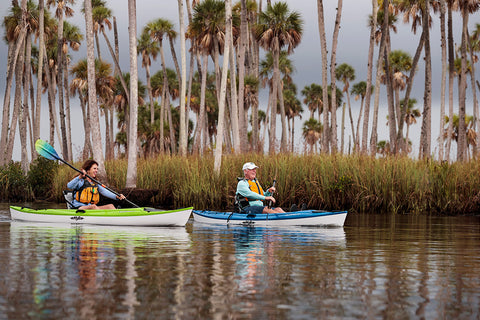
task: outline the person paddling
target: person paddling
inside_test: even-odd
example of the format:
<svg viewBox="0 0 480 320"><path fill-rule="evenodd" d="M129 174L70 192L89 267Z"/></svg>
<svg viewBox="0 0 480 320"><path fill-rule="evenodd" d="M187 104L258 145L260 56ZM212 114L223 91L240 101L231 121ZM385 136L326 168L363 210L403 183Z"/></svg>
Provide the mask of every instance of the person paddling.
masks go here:
<svg viewBox="0 0 480 320"><path fill-rule="evenodd" d="M109 204L101 206L96 206L100 198L100 194L108 198L122 200L126 197L122 194L116 195L102 186L91 180L88 176L89 176L95 179L98 171L98 163L94 160L86 160L82 167L82 173L78 175L67 184L67 187L75 192L74 196L73 205L76 208L81 210L102 209L115 209L114 204Z"/></svg>
<svg viewBox="0 0 480 320"><path fill-rule="evenodd" d="M273 213L284 213L283 209L279 207L273 207L265 206L264 201L270 201L273 203L277 202L273 196L276 187L270 187L265 193L256 178L256 170L258 167L252 162L248 162L243 165L242 169L244 173L244 178L238 182L236 191L237 197L243 197L249 204L241 209L248 214Z"/></svg>

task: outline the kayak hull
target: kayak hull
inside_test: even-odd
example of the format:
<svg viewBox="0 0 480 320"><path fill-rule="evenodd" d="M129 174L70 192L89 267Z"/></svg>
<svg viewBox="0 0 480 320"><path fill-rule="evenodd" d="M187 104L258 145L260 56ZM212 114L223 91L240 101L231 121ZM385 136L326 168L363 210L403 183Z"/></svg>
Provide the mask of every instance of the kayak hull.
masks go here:
<svg viewBox="0 0 480 320"><path fill-rule="evenodd" d="M217 224L236 224L262 226L324 226L343 227L348 211L333 211L333 212L318 210L307 210L292 212L280 213L264 214L248 215L244 213L238 213L211 211L205 210L201 211L197 210L192 210L194 222Z"/></svg>
<svg viewBox="0 0 480 320"><path fill-rule="evenodd" d="M160 210L152 208L134 208L106 210L87 210L65 209L36 209L14 206L10 206L11 219L17 221L24 221L48 223L88 224L99 225L134 226L185 226L190 217L193 207L173 210Z"/></svg>

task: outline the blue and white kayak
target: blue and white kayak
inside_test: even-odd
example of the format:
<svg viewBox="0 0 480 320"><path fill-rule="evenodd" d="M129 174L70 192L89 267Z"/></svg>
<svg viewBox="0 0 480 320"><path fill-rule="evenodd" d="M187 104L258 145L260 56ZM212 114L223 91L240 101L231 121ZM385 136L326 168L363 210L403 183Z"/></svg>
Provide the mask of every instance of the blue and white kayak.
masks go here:
<svg viewBox="0 0 480 320"><path fill-rule="evenodd" d="M225 212L213 211L205 210L201 211L197 210L192 210L194 222L216 224L236 224L262 226L324 226L343 227L348 211L334 211L312 210L306 210L291 212L263 214L252 214Z"/></svg>

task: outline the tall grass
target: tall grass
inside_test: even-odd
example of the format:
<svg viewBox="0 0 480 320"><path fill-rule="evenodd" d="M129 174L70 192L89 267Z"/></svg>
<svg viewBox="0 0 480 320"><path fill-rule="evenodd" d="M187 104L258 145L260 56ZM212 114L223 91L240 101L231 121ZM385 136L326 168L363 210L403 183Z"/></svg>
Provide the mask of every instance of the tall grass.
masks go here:
<svg viewBox="0 0 480 320"><path fill-rule="evenodd" d="M213 172L213 156L160 156L156 158L138 161L137 180L137 189L156 189L156 195L150 205L170 207L193 206L197 209L213 209L228 210L232 208L238 177L244 176L241 168L244 162L253 161L260 167L257 171L257 177L265 190L276 180L277 205L287 208L292 204L306 203L309 208L330 209L347 209L351 211L364 212L425 213L456 214L470 213L480 211L479 199L480 181L478 174L480 167L476 161L449 164L432 161L413 160L407 157L375 158L364 156L318 155L309 156L289 154L270 156L254 154L224 156L220 176ZM127 165L127 160L115 160L106 162L107 179L109 186L120 191L125 184ZM52 186L58 200L62 201L61 191L75 174L70 168L61 165Z"/></svg>

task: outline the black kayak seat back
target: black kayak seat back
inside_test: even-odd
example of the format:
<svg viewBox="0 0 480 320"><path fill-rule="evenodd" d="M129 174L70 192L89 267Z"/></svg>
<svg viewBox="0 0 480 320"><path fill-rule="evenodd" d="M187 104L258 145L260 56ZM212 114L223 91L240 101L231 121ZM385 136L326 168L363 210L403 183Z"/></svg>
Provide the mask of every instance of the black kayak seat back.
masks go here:
<svg viewBox="0 0 480 320"><path fill-rule="evenodd" d="M75 209L74 204L73 206L74 195L74 191L70 190L63 190L63 194L66 201L67 209Z"/></svg>

